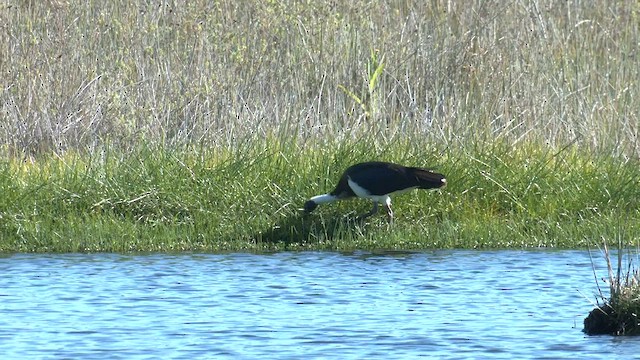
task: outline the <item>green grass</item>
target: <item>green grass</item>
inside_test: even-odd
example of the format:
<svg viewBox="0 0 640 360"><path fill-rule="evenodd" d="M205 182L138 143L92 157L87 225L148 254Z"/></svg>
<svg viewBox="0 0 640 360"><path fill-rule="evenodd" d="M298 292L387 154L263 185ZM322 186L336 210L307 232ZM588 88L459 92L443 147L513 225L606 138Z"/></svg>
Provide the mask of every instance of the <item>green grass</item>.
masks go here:
<svg viewBox="0 0 640 360"><path fill-rule="evenodd" d="M473 1L388 2L272 1L204 1L148 3L116 0L94 2L11 0L0 5L0 23L9 24L0 30L0 251L254 251L282 249L580 247L615 234L613 223L626 222L624 238L635 244L640 239L638 226L640 73L635 58L639 34L640 6L637 2ZM309 196L329 191L346 166L371 158L432 167L448 176L449 186L441 192L414 192L394 198L397 222L390 231L380 216L365 224L353 224L351 214L365 210L370 204L356 201L327 205L306 219L297 210Z"/></svg>
<svg viewBox="0 0 640 360"><path fill-rule="evenodd" d="M290 249L382 249L461 248L585 247L594 241L612 236L611 230L621 221L627 223L625 237L635 244L640 236L637 181L640 177L640 167L606 157L597 160L569 148L550 153L494 145L487 153L469 153L462 149L415 148L413 142L382 148L372 155L373 139L361 139L348 145L343 141L325 144L323 151L301 147L295 142L281 142L277 139L256 140L244 146L240 152L199 149L173 151L144 147L124 156L119 152L106 149L95 157L69 153L64 156L42 156L34 162L4 161L0 181L1 251L260 251ZM372 217L368 223L355 223L355 215L369 209L369 201L353 200L324 205L309 216L302 216L299 209L308 197L330 191L347 165L373 158L419 165L428 164L448 175L449 184L444 190L411 192L393 198L397 222L389 229L384 216Z"/></svg>

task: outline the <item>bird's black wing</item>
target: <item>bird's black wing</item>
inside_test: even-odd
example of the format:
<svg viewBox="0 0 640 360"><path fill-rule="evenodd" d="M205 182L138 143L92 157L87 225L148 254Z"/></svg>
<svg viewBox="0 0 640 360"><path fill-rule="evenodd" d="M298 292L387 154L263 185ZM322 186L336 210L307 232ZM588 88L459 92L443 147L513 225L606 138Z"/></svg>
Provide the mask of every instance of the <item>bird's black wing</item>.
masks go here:
<svg viewBox="0 0 640 360"><path fill-rule="evenodd" d="M368 191L371 195L386 195L398 191L418 186L415 176L410 175L406 167L396 164L380 162L371 162L354 165L344 172L353 181Z"/></svg>

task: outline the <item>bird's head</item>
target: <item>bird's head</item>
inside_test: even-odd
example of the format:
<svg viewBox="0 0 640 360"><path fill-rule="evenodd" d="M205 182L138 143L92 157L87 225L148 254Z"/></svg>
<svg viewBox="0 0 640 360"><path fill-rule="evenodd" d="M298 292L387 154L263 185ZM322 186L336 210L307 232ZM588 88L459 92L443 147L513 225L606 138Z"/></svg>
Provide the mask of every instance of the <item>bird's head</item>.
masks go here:
<svg viewBox="0 0 640 360"><path fill-rule="evenodd" d="M308 201L304 203L304 211L305 213L309 213L313 211L318 205L317 203L311 200Z"/></svg>

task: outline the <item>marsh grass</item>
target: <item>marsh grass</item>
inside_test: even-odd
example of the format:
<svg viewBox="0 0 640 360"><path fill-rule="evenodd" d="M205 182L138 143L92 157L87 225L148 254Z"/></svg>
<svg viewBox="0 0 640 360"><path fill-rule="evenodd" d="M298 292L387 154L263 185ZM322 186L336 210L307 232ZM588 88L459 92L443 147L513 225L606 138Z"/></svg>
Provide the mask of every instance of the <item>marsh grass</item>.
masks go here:
<svg viewBox="0 0 640 360"><path fill-rule="evenodd" d="M345 139L369 135L388 142L408 137L424 139L438 148L458 146L485 146L497 139L516 147L524 142L558 149L574 140L579 147L600 154L637 158L640 153L637 118L639 70L634 60L637 50L639 5L634 2L478 1L305 2L203 1L153 3L118 0L96 2L10 1L0 7L0 20L6 25L0 33L0 50L2 122L0 133L4 154L30 157L44 152L97 151L104 145L130 152L144 142L161 147L236 147L242 139L280 134L318 148L328 139Z"/></svg>
<svg viewBox="0 0 640 360"><path fill-rule="evenodd" d="M584 321L584 330L587 334L594 335L604 334L613 335L640 335L640 320L638 316L640 312L640 270L637 265L638 259L638 246L632 247L623 244L622 235L618 234L616 239L617 254L612 254L607 244L607 240L603 238L601 250L607 265L607 277L599 281L594 265L594 275L598 289L598 295L596 299L596 307ZM608 295L602 289L601 282L607 284Z"/></svg>
<svg viewBox="0 0 640 360"><path fill-rule="evenodd" d="M0 178L2 235L0 251L222 251L237 250L262 251L288 249L351 249L360 247L394 249L436 248L585 247L591 239L607 236L614 221L624 217L628 222L624 237L635 243L640 235L637 184L640 168L608 157L596 160L568 149L540 155L535 148L515 152L495 145L488 153L466 154L457 149L441 151L427 147L416 147L414 142L386 147L372 153L373 144L362 138L355 142L327 142L321 152L275 138L262 141L252 140L240 150L198 149L171 150L143 146L129 154L107 149L93 157L68 152L63 156L42 156L33 162L14 160L2 162L3 174ZM383 217L374 217L364 224L353 220L370 207L369 201L353 200L325 205L309 216L302 216L300 208L308 197L331 190L346 166L373 158L421 165L428 164L449 176L449 186L439 191L416 191L393 198L397 221L391 230Z"/></svg>
<svg viewBox="0 0 640 360"><path fill-rule="evenodd" d="M638 119L640 75L636 62L639 6L636 2L479 1L285 2L236 1L142 2L118 0L94 2L10 0L0 6L0 51L0 168L0 251L196 251L371 247L575 247L611 233L612 222L622 216L629 221L624 238L637 243L640 153ZM350 216L371 206L366 202L352 201L325 206L310 218L301 218L298 209L307 197L331 190L343 170L355 162L373 159L432 167L448 176L449 186L441 192L413 192L394 199L399 225L390 233L379 217L364 225L352 222Z"/></svg>

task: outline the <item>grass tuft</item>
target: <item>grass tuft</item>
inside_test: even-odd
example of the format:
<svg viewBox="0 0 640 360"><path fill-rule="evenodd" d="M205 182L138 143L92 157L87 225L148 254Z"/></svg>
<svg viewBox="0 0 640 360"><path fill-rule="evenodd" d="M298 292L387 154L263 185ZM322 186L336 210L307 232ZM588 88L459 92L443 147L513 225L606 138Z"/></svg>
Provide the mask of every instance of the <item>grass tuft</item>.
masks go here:
<svg viewBox="0 0 640 360"><path fill-rule="evenodd" d="M614 335L640 335L640 320L638 316L640 312L640 270L633 260L637 260L637 253L635 256L628 252L625 260L625 248L621 236L617 236L617 255L612 255L604 238L602 247L607 266L608 274L604 282L608 284L609 296L607 297L602 290L596 274L596 284L600 295L596 298L596 306L584 321L584 332L590 335L599 335L603 334Z"/></svg>

